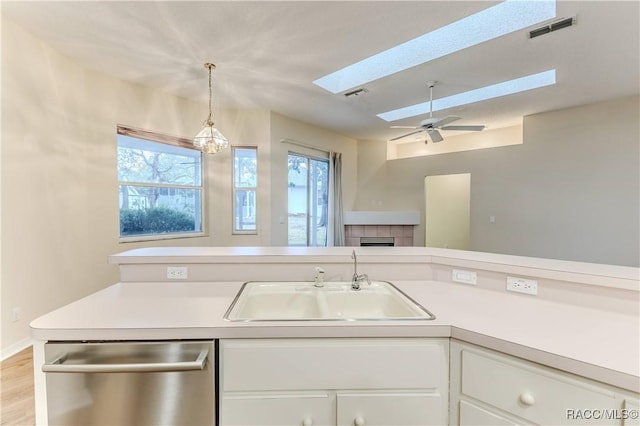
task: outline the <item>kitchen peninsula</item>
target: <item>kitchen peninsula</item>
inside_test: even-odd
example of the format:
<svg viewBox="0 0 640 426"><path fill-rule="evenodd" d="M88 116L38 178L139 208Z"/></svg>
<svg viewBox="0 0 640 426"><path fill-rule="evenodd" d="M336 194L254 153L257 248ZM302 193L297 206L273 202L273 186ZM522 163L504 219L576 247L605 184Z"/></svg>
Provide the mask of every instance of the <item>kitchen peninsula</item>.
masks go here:
<svg viewBox="0 0 640 426"><path fill-rule="evenodd" d="M289 339L320 350L359 340L366 346L388 339L396 346L421 347L427 355L435 358L440 369L432 387L397 382L390 391L383 382L361 395L349 389L362 389L361 384L307 389L296 383L296 393L321 392L317 419L337 419L343 414L333 406L337 403L341 407L379 405L383 394L395 403L441 404L434 421L441 423L460 424L489 421L580 424L567 418L569 409L609 409L616 413L636 413L640 386L639 268L614 266L420 247L358 247L358 271L376 280L389 281L437 317L431 321L281 321L231 322L222 318L245 281L312 281L315 267L324 268L326 281L349 281L354 272L350 248L236 247L167 247L132 250L109 257L109 261L120 266L121 282L32 321L38 424L47 424L46 376L42 371L46 341L81 342L198 340L207 339L218 342L222 364L227 353L241 353L245 346L259 352L276 350L268 344L280 345ZM234 366L228 362L229 371L221 375L219 424L236 424L234 404L243 399L253 410L263 408L264 399L254 396L272 389L242 388L233 377ZM506 292L507 277L536 281L537 295ZM494 380L506 394L495 398L485 393L480 382ZM536 389L545 389L548 395L533 394ZM627 418L625 424L637 424L638 419ZM518 383L503 378L503 370ZM508 402L512 390L516 402ZM620 419L604 423L620 424ZM278 392L294 392L288 388Z"/></svg>

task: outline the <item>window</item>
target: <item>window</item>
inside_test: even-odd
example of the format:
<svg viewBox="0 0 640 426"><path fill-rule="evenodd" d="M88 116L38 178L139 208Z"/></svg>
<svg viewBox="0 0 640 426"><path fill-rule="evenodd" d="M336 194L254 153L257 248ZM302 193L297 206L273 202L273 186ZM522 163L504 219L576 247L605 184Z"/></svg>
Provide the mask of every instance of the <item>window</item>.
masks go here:
<svg viewBox="0 0 640 426"><path fill-rule="evenodd" d="M122 126L118 126L118 168L120 225L120 240L127 241L197 236L203 235L202 217L203 211L202 152L188 147L192 144L188 140Z"/></svg>
<svg viewBox="0 0 640 426"><path fill-rule="evenodd" d="M233 234L255 234L257 230L256 216L257 208L257 147L233 147L234 170L233 171L233 212L234 222Z"/></svg>
<svg viewBox="0 0 640 426"><path fill-rule="evenodd" d="M329 162L326 158L321 159L290 153L288 157L288 246L327 246Z"/></svg>

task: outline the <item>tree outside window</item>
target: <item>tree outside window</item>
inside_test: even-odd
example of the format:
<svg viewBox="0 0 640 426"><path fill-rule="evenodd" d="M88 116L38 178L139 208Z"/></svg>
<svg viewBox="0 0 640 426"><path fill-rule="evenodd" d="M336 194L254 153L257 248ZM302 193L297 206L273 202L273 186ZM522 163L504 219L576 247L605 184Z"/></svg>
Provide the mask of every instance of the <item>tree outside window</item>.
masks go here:
<svg viewBox="0 0 640 426"><path fill-rule="evenodd" d="M315 158L299 154L289 153L288 158L288 246L327 246L328 203L329 163L326 159Z"/></svg>
<svg viewBox="0 0 640 426"><path fill-rule="evenodd" d="M129 239L133 237L158 238L199 235L203 232L202 219L202 155L200 151L125 135L118 133L118 168L120 223L120 239Z"/></svg>

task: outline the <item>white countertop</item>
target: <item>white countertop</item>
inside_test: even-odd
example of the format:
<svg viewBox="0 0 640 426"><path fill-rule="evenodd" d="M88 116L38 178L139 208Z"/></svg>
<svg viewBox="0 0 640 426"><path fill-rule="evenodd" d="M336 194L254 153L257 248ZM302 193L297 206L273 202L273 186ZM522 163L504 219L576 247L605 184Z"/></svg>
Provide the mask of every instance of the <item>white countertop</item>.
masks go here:
<svg viewBox="0 0 640 426"><path fill-rule="evenodd" d="M143 340L166 339L305 337L451 337L477 344L637 392L640 387L640 322L636 316L539 299L533 297L434 281L397 281L395 285L437 316L435 321L363 321L347 322L325 321L301 322L227 322L223 316L241 286L241 282L183 282L119 283L36 319L31 324L33 337L38 340Z"/></svg>

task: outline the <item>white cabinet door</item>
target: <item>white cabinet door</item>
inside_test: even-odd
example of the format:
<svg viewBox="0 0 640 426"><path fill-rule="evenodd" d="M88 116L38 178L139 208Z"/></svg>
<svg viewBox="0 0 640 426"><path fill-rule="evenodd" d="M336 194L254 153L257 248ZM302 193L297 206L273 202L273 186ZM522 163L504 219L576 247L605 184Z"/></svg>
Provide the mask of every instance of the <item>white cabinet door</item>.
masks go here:
<svg viewBox="0 0 640 426"><path fill-rule="evenodd" d="M220 421L221 426L232 425L374 425L394 426L448 424L448 339L398 338L319 339L224 339L220 341L219 373Z"/></svg>
<svg viewBox="0 0 640 426"><path fill-rule="evenodd" d="M297 394L267 394L261 395L257 394L249 395L245 394L221 397L219 420L221 426L233 425L254 426L303 426L332 425L335 417L332 400L327 393L301 393Z"/></svg>
<svg viewBox="0 0 640 426"><path fill-rule="evenodd" d="M436 393L408 393L394 392L370 394L366 393L337 393L337 426L371 426L376 425L380 426L435 425L446 424L446 411L443 413L443 406L446 406L446 394L444 397Z"/></svg>

